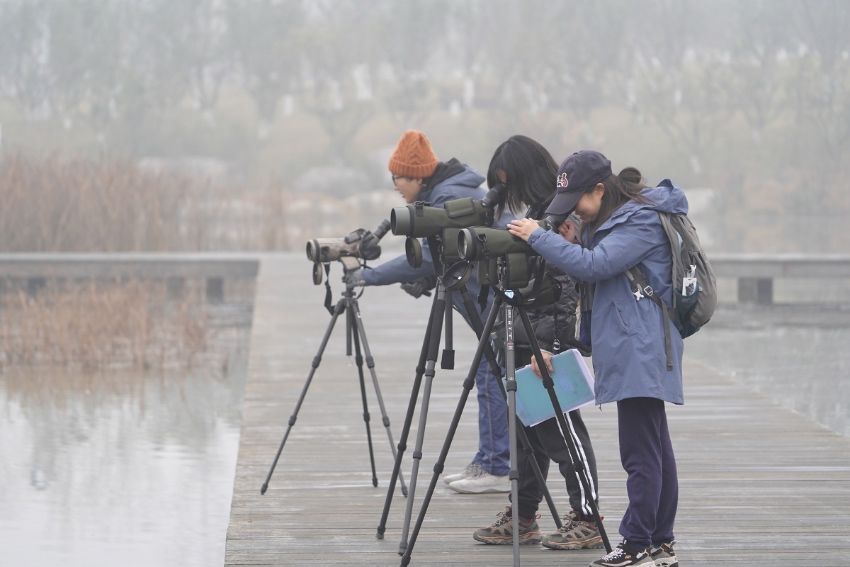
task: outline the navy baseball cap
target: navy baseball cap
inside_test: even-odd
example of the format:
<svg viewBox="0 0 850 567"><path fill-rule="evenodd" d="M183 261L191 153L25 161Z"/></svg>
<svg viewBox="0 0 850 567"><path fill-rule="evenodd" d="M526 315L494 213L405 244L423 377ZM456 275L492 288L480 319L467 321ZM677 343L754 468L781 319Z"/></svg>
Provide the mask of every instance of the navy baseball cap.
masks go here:
<svg viewBox="0 0 850 567"><path fill-rule="evenodd" d="M582 150L567 157L559 167L557 179L557 193L544 214L563 215L572 212L583 194L590 188L612 174L611 163L603 154L590 150Z"/></svg>

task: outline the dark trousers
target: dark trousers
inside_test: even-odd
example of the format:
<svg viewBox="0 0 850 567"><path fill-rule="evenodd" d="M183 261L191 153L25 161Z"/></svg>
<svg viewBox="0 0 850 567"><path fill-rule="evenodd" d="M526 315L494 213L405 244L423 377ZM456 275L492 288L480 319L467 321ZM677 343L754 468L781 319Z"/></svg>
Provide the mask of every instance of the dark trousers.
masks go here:
<svg viewBox="0 0 850 567"><path fill-rule="evenodd" d="M556 418L549 419L533 427L523 427L534 453L534 457L545 480L547 476L551 460L558 463L559 470L565 481L572 509L589 517L592 513L588 502L592 497L595 504L598 500L597 490L598 482L596 460L588 432L578 409L568 413L567 425L571 428L570 434L580 456L590 474L588 481L592 495L586 494L574 468L568 449ZM530 451L526 451L519 445L518 457L519 491L518 514L523 518L531 518L535 516L543 496L543 492L532 467ZM531 351L524 349L516 349L516 367L522 367L531 361Z"/></svg>
<svg viewBox="0 0 850 567"><path fill-rule="evenodd" d="M627 474L628 506L621 522L619 532L633 546L643 548L656 544L674 541L673 529L678 503L678 485L676 464L668 428L664 402L654 398L630 398L617 402L618 412L619 446L622 465Z"/></svg>

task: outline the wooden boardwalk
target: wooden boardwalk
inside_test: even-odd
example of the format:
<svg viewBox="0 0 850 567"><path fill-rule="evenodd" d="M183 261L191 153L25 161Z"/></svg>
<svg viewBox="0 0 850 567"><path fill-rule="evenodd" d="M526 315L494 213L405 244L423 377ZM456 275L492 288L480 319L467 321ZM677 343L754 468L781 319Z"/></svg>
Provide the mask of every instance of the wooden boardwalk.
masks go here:
<svg viewBox="0 0 850 567"><path fill-rule="evenodd" d="M400 565L398 550L407 501L396 488L383 541L376 538L394 460L372 378L364 365L372 435L379 487L373 487L357 369L345 349L345 318L336 324L265 495L259 494L331 319L324 306L325 287L312 285L310 263L300 254L263 256L258 281L247 382L242 410L243 421L225 558L225 565L335 565L379 567ZM676 547L681 565L816 566L844 565L850 548L850 441L685 357L685 406L667 408L679 468L680 492ZM430 298L412 299L396 286L366 289L359 305L394 443L399 443L431 302ZM440 479L412 552L411 566L462 565L495 566L514 564L510 546L485 546L470 538L473 531L492 522L507 503L507 494L461 495L450 491ZM411 523L411 530L458 402L475 344L475 337L458 316L454 336L458 368L437 371L433 384ZM600 510L613 545L619 541L618 524L625 505L625 477L618 460L615 406L583 409L597 455L600 480ZM477 445L477 406L473 390L447 459L446 470L453 473L467 464ZM600 556L600 551L555 551L536 546L522 546L521 565L585 565ZM409 478L421 404L418 400L401 470L406 482ZM562 514L569 509L563 481L553 465L548 486ZM332 265L333 303L339 300L341 265ZM539 523L544 533L555 528L544 502Z"/></svg>

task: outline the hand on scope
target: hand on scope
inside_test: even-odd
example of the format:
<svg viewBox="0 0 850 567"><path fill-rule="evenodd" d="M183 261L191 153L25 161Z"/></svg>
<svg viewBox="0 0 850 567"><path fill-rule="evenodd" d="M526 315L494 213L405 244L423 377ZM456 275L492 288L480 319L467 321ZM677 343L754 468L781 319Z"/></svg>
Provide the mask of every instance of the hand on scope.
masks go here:
<svg viewBox="0 0 850 567"><path fill-rule="evenodd" d="M539 223L537 221L527 218L522 218L520 219L516 219L510 222L507 227L511 234L520 238L523 240L527 241L533 232L540 227Z"/></svg>
<svg viewBox="0 0 850 567"><path fill-rule="evenodd" d="M374 260L380 257L381 253L381 248L379 242L379 237L372 233L373 232L366 231L362 237L360 242L359 249L360 256L365 260Z"/></svg>
<svg viewBox="0 0 850 567"><path fill-rule="evenodd" d="M565 220L560 226L558 231L561 236L566 240L573 243L577 243L577 228L574 223L570 220Z"/></svg>
<svg viewBox="0 0 850 567"><path fill-rule="evenodd" d="M362 273L362 269L358 269L345 272L343 276L343 282L349 286L355 287L362 286L366 286Z"/></svg>
<svg viewBox="0 0 850 567"><path fill-rule="evenodd" d="M423 277L413 281L402 283L401 288L407 293L415 298L420 298L423 294L429 296L431 295L428 290L432 289L434 286L429 278Z"/></svg>

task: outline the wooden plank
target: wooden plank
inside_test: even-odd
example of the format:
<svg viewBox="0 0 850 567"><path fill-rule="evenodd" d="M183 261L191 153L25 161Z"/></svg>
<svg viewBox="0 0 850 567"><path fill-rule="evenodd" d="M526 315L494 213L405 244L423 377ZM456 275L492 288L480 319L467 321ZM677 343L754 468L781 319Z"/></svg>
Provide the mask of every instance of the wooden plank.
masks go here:
<svg viewBox="0 0 850 567"><path fill-rule="evenodd" d="M384 540L375 537L387 497L387 485L394 461L369 371L364 370L379 487L373 488L357 368L345 351L345 318L337 320L265 495L259 494L331 319L324 307L325 287L311 285L309 263L299 255L265 256L260 269L242 416L243 421L224 565L308 565L385 566L400 565L399 546L407 501L397 489L390 507ZM676 547L682 565L841 565L850 541L850 442L686 357L686 406L667 408L679 468L680 494ZM399 441L432 300L414 300L394 286L367 288L358 303L395 443ZM462 495L451 492L439 478L410 559L413 566L513 565L511 546L489 546L473 541L471 532L492 522L507 503L506 494ZM458 317L454 334L458 369L437 371L433 381L411 522L415 522L458 401L476 340ZM583 409L597 455L602 513L612 545L618 542L617 526L626 505L625 476L619 464L615 406ZM446 459L446 470L453 472L467 465L477 445L477 406L473 391L464 409L459 428ZM521 565L585 565L600 556L600 551L553 551L537 546L521 547ZM421 404L419 396L401 470L409 482ZM562 514L569 509L563 481L554 469L547 484ZM554 522L543 503L539 523L543 532L554 531ZM341 266L334 264L330 280L337 301Z"/></svg>

